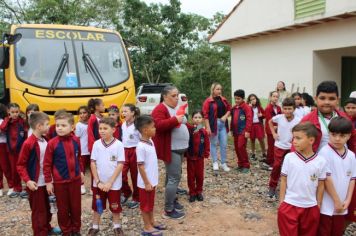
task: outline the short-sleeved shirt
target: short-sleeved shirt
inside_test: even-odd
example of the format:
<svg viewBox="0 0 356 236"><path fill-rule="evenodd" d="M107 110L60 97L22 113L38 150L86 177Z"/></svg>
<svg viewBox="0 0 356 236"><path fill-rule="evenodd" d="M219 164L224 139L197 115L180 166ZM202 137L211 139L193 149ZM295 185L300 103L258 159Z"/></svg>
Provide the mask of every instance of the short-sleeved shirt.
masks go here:
<svg viewBox="0 0 356 236"><path fill-rule="evenodd" d="M276 140L274 145L279 148L282 149L286 150L291 149L292 144L291 146L292 138L293 138L292 131L293 127L297 125L300 121L301 120L299 117L295 116L292 120L288 121L284 114L280 114L273 117L272 116L272 121L277 124L278 130L277 132L280 139Z"/></svg>
<svg viewBox="0 0 356 236"><path fill-rule="evenodd" d="M88 134L87 130L88 124L80 122L79 121L76 125L75 134L80 140L81 148L81 155L90 155L90 153L88 149Z"/></svg>
<svg viewBox="0 0 356 236"><path fill-rule="evenodd" d="M281 175L287 177L287 187L284 202L297 207L306 208L312 207L317 205L317 201L316 197L317 193L318 181L326 179L326 162L325 158L315 153L312 157L306 158L301 154L297 152L291 152L286 155L282 166Z"/></svg>
<svg viewBox="0 0 356 236"><path fill-rule="evenodd" d="M329 124L332 118L330 119L324 118L325 124L324 123L321 117L319 115L318 119L320 124L322 134L320 144L318 150L319 152L321 149L321 148L328 144L329 140L329 132L327 127ZM335 112L334 113L333 117L335 117L338 115Z"/></svg>
<svg viewBox="0 0 356 236"><path fill-rule="evenodd" d="M45 152L47 145L47 141L43 138L37 140L40 150L40 166L39 175L38 179L37 184L39 187L47 185L45 183L45 181L43 171L43 167Z"/></svg>
<svg viewBox="0 0 356 236"><path fill-rule="evenodd" d="M124 146L124 148L129 148L136 147L138 143L140 140L140 134L133 123L128 125L127 124L126 120L122 125L121 127L122 129L122 142Z"/></svg>
<svg viewBox="0 0 356 236"><path fill-rule="evenodd" d="M258 115L259 111L258 113L258 109L259 108L255 107L253 109L252 107L253 113L253 123L259 123L260 121Z"/></svg>
<svg viewBox="0 0 356 236"><path fill-rule="evenodd" d="M326 145L320 150L319 154L323 156L326 160L327 164L327 176L331 176L336 192L341 200L342 202L346 199L348 188L351 180L356 180L356 163L355 154L351 151L346 148L345 153L341 156L330 144ZM325 190L321 207L321 214L332 216L333 215L347 215L347 210L342 213L334 213L334 204L333 200L329 194Z"/></svg>
<svg viewBox="0 0 356 236"><path fill-rule="evenodd" d="M147 177L149 181L153 187L158 185L158 180L159 176L158 171L158 165L157 156L156 152L155 147L152 141L147 142L142 140L141 140L136 147L137 163L142 163L144 166ZM145 189L145 185L140 173L138 173L137 187Z"/></svg>
<svg viewBox="0 0 356 236"><path fill-rule="evenodd" d="M301 119L307 114L305 109L303 108L305 107L296 107L295 112L294 110L294 115L300 118Z"/></svg>
<svg viewBox="0 0 356 236"><path fill-rule="evenodd" d="M99 179L101 182L105 183L109 181L118 165L125 162L125 156L123 144L118 140L114 138L112 142L107 145L102 138L98 140L94 143L91 155L91 160L94 160L96 163L96 167ZM122 173L120 173L112 185L111 190L120 190L122 186ZM94 187L98 187L97 186L94 180L93 185Z"/></svg>

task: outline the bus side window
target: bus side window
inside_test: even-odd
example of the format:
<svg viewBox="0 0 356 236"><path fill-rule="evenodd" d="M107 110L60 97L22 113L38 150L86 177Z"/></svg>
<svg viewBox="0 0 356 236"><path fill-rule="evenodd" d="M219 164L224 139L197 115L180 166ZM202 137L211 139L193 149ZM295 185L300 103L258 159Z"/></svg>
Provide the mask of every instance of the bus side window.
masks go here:
<svg viewBox="0 0 356 236"><path fill-rule="evenodd" d="M4 98L5 92L5 87L4 74L4 70L2 69L0 69L0 99Z"/></svg>

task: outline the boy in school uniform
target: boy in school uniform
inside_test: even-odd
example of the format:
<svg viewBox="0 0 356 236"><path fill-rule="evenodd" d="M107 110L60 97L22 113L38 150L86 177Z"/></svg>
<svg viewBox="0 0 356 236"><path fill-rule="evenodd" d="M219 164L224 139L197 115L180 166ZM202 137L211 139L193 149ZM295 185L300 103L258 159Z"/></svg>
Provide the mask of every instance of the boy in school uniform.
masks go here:
<svg viewBox="0 0 356 236"><path fill-rule="evenodd" d="M329 122L330 123L331 119L338 116L347 117L345 113L338 110L337 107L339 95L338 90L337 84L333 81L324 81L318 85L315 98L317 109L306 115L301 121L302 122L308 121L314 124L318 131L318 135L313 146L313 150L316 151L320 150L323 147L328 144L329 140L328 127ZM349 149L354 152L356 151L356 130L353 130L347 144Z"/></svg>
<svg viewBox="0 0 356 236"><path fill-rule="evenodd" d="M281 203L278 209L278 225L280 235L285 236L294 235L315 236L317 232L320 215L320 206L322 199L324 188L324 181L326 177L326 160L313 151L312 146L318 134L316 127L309 122L296 125L292 130L293 136L293 144L296 150L295 152L288 153L285 157L281 171L280 200Z"/></svg>
<svg viewBox="0 0 356 236"><path fill-rule="evenodd" d="M20 152L17 167L18 172L22 180L26 183L27 189L26 189L29 194L29 199L30 207L32 212L31 215L33 234L36 236L46 236L51 233L52 229L50 223L52 215L51 215L43 172L43 164L45 152L47 146L47 142L44 138L48 131L49 118L48 115L42 112L33 112L30 117L29 124L33 131L32 135L26 139Z"/></svg>
<svg viewBox="0 0 356 236"><path fill-rule="evenodd" d="M285 98L282 103L282 110L283 114L275 115L269 122L269 126L272 134L275 141L274 146L274 157L273 168L270 176L268 197L272 198L275 197L276 190L280 176L281 169L282 165L285 155L289 153L291 148L292 136L293 138L292 131L293 127L297 125L300 121L300 118L294 115L295 107L295 102L293 98ZM277 124L277 134L275 130L274 124Z"/></svg>
<svg viewBox="0 0 356 236"><path fill-rule="evenodd" d="M95 235L99 233L99 227L100 215L97 208L96 201L97 199L101 199L103 208L105 211L107 200L109 203L109 208L112 213L114 235L119 236L124 235L120 222L120 214L122 211L120 200L120 190L122 186L122 171L125 160L124 146L119 140L113 137L115 130L115 121L113 118L105 117L99 121L98 131L101 138L94 142L91 155L91 169L93 176L93 189L92 187L93 195L92 203L93 215L93 223L87 235Z"/></svg>
<svg viewBox="0 0 356 236"><path fill-rule="evenodd" d="M346 147L346 143L350 137L353 129L352 123L347 119L343 117L334 117L328 126L329 130L329 143L320 150L319 154L325 158L327 162L327 178L325 182L325 187L326 191L324 194L321 209L321 213L318 234L320 236L342 236L345 225L345 216L353 194L356 176L356 163L355 154Z"/></svg>
<svg viewBox="0 0 356 236"><path fill-rule="evenodd" d="M148 115L142 115L136 119L135 124L137 129L141 135L141 139L136 148L137 161L138 167L138 178L137 185L139 189L140 207L141 213L144 223L144 227L141 235L162 235L162 232L160 230L166 229L166 226L155 222L153 213L155 196L155 189L158 184L159 179L158 164L157 156L156 152L155 147L151 138L155 136L156 130L153 118Z"/></svg>
<svg viewBox="0 0 356 236"><path fill-rule="evenodd" d="M81 156L80 140L72 134L74 127L74 119L72 114L68 113L62 113L55 118L56 130L57 135L49 141L46 149L43 169L47 191L49 195L55 194L57 202L58 214L57 212L59 226L64 236L69 236L80 235L81 221L81 184L84 179L83 171L80 164L81 162L80 158Z"/></svg>
<svg viewBox="0 0 356 236"><path fill-rule="evenodd" d="M252 124L252 111L248 104L246 104L244 100L245 96L244 90L236 90L234 93L235 102L235 106L232 107L231 112L231 131L234 138L234 142L235 150L237 156L238 162L238 170L244 173L249 173L250 165L246 147L247 145L247 139L250 135Z"/></svg>

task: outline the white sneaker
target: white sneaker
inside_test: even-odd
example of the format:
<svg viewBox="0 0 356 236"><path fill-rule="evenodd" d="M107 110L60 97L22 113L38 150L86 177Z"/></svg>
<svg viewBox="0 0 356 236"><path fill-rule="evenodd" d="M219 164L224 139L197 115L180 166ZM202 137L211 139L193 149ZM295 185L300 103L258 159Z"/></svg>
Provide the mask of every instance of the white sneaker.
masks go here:
<svg viewBox="0 0 356 236"><path fill-rule="evenodd" d="M81 193L83 196L86 192L85 185L81 185Z"/></svg>
<svg viewBox="0 0 356 236"><path fill-rule="evenodd" d="M223 170L226 172L229 172L230 170L230 169L227 165L226 163L225 163L221 165Z"/></svg>
<svg viewBox="0 0 356 236"><path fill-rule="evenodd" d="M219 167L218 162L213 162L213 171L215 171L219 170Z"/></svg>
<svg viewBox="0 0 356 236"><path fill-rule="evenodd" d="M13 192L13 188L10 188L7 193L7 196L10 196Z"/></svg>
<svg viewBox="0 0 356 236"><path fill-rule="evenodd" d="M0 189L0 197L4 196L3 195L3 191L4 190Z"/></svg>

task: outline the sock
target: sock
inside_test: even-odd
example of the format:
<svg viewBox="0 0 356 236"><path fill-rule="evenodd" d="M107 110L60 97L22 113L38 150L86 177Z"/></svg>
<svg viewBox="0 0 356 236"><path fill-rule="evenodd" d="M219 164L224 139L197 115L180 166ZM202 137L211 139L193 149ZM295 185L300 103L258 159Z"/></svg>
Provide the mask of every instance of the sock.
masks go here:
<svg viewBox="0 0 356 236"><path fill-rule="evenodd" d="M114 229L117 228L121 228L121 224L118 224L114 223L113 226L114 224Z"/></svg>
<svg viewBox="0 0 356 236"><path fill-rule="evenodd" d="M94 229L99 229L99 225L97 224L93 224L92 227Z"/></svg>

